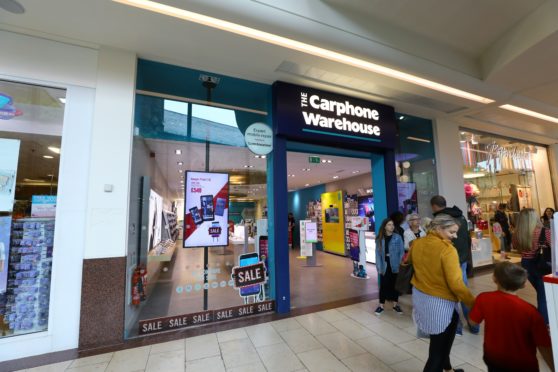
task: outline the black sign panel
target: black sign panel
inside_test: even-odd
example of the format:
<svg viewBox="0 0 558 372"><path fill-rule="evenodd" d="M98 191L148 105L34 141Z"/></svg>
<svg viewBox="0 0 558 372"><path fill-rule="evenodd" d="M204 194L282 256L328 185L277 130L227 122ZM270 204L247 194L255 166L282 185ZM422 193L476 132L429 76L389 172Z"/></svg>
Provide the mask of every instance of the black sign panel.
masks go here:
<svg viewBox="0 0 558 372"><path fill-rule="evenodd" d="M367 149L376 147L392 149L396 146L396 125L394 108L389 106L329 92L282 82L276 82L273 86L273 117L276 134L291 139L318 144L328 144L343 147Z"/></svg>
<svg viewBox="0 0 558 372"><path fill-rule="evenodd" d="M260 263L244 266L234 267L232 272L232 276L234 280L234 288L240 288L252 285L264 283L266 282L266 271L263 262L258 262Z"/></svg>
<svg viewBox="0 0 558 372"><path fill-rule="evenodd" d="M233 319L248 316L274 311L274 301L266 301L257 303L250 304L216 310L211 310L202 312L169 317L144 320L139 322L139 335L155 333L205 324Z"/></svg>

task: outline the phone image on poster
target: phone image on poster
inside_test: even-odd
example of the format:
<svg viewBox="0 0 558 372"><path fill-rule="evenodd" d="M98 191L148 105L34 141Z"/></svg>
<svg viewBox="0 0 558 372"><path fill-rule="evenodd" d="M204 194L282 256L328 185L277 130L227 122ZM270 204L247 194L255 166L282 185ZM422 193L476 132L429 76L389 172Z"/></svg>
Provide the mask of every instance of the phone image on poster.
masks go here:
<svg viewBox="0 0 558 372"><path fill-rule="evenodd" d="M258 263L259 259L258 253L250 253L239 256L239 266L246 266ZM241 288L239 293L241 297L255 295L259 294L261 290L261 284L255 284L257 285L252 285Z"/></svg>
<svg viewBox="0 0 558 372"><path fill-rule="evenodd" d="M202 195L200 198L202 217L203 221L213 221L214 219L213 197L213 195Z"/></svg>
<svg viewBox="0 0 558 372"><path fill-rule="evenodd" d="M226 200L223 198L217 198L216 200L215 211L215 215L218 216L223 216L226 206Z"/></svg>
<svg viewBox="0 0 558 372"><path fill-rule="evenodd" d="M189 209L193 219L194 223L197 225L201 224L203 221L202 217L200 216L199 209L196 207L194 207Z"/></svg>
<svg viewBox="0 0 558 372"><path fill-rule="evenodd" d="M268 268L268 236L260 236L258 245L259 247L259 254L262 260L263 261L267 272Z"/></svg>

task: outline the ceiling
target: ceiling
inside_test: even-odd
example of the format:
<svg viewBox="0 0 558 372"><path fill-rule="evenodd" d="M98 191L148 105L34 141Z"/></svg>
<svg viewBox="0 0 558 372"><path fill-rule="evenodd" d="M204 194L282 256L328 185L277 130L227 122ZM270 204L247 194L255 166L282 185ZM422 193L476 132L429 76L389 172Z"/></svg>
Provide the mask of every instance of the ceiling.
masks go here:
<svg viewBox="0 0 558 372"><path fill-rule="evenodd" d="M267 197L266 178L267 162L265 158L258 158L245 147L240 147L212 144L209 148L210 164L208 170L212 172L226 172L230 174L230 191L232 200L243 201L249 201L263 199ZM342 180L371 172L370 160L363 159L294 152L288 152L287 159L288 189L291 191ZM197 171L206 171L205 161L206 147L205 143L185 142L151 139L145 139L145 143L152 154L172 196L178 199L182 199L184 193L183 189L184 171L188 170ZM309 156L316 156L320 158L320 163L314 164L309 162ZM176 150L180 150L180 155L176 154Z"/></svg>
<svg viewBox="0 0 558 372"><path fill-rule="evenodd" d="M116 3L112 1L60 0L42 1L20 0L27 10L22 16L0 11L0 29L37 36L96 49L102 46L115 47L134 52L140 57L266 83L282 80L351 95L392 105L400 112L428 118L450 119L464 127L496 134L518 136L527 141L548 144L558 142L558 124L501 109L499 105L512 104L558 118L558 71L555 67L558 56L558 21L558 0L505 0L448 2L443 0L322 0L284 0L280 2L241 0L232 2L221 0L164 0L167 4L255 28L383 65L494 100L492 104L477 103L351 66L200 25Z"/></svg>

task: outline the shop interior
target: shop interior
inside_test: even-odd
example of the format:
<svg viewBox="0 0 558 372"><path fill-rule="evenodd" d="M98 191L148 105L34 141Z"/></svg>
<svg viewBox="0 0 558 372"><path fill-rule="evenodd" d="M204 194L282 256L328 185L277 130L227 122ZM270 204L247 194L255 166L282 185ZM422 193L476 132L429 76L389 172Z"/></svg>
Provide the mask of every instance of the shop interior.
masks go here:
<svg viewBox="0 0 558 372"><path fill-rule="evenodd" d="M288 210L295 222L289 234L290 263L291 307L296 308L326 303L349 298L372 296L377 293L377 285L374 263L375 258L374 209L372 186L371 160L364 159L296 152L287 152L288 184ZM304 233L303 220L316 222L317 232L317 239L315 243L306 243Z"/></svg>
<svg viewBox="0 0 558 372"><path fill-rule="evenodd" d="M473 268L491 265L494 261L507 260L518 263L521 255L511 249L509 236L513 233L515 222L520 211L525 208L533 208L541 215L546 207L554 208L554 203L550 177L546 148L544 147L481 133L462 131L460 140L464 166L464 190L467 202L467 217L472 222L473 236L472 243Z"/></svg>
<svg viewBox="0 0 558 372"><path fill-rule="evenodd" d="M0 81L0 338L48 330L52 260L54 249L54 237L62 131L66 90Z"/></svg>

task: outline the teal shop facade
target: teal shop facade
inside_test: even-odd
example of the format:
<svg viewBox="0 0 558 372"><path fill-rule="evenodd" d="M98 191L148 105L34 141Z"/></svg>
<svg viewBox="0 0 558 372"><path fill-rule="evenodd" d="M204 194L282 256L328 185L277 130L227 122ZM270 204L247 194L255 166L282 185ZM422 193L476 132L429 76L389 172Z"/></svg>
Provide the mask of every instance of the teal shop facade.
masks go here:
<svg viewBox="0 0 558 372"><path fill-rule="evenodd" d="M229 204L230 219L234 224L240 221L242 211L250 210L267 219L268 243L267 271L268 279L262 301L273 304L274 312L285 313L291 310L290 295L287 215L294 201L318 193L322 189L289 192L287 184L287 151L367 159L371 164L374 192L376 221L380 221L398 209L397 183L403 180L395 163L415 162L417 171L405 180L416 182L420 199L425 200L437 192L432 125L431 121L396 113L392 107L308 87L280 82L265 84L217 74L140 59L137 65L134 130L129 216L130 223L138 223L128 234L127 279L127 296L132 296L134 289L132 285L135 268L146 267L148 279L146 301L137 306L126 299L125 338L136 337L139 324L146 320L177 316L176 311L150 311L148 304L151 298L166 299L185 308L195 303L201 313L206 310L194 295L196 290L186 278L212 277L220 288L207 288L205 304L214 309L227 309L238 305L238 294L225 283L230 267L238 264L220 248L210 248L209 261L203 262L201 252L196 256L192 250L177 248L183 251L172 253L172 261L154 263L139 231L145 225L142 220L149 201L149 189L162 197L164 210L174 210L179 217L185 211L175 202L183 196L180 182L183 172L190 170L230 173L230 195L237 199ZM243 139L244 130L254 122L265 122L273 131L273 151L265 157L255 156L248 151ZM244 201L242 183L256 184L255 189L265 202ZM327 118L331 124L318 125L318 116ZM352 123L343 124L348 113L353 113ZM171 278L168 270L183 273ZM305 119L314 118L315 124L304 123ZM196 313L195 307L183 314ZM174 284L161 286L165 280Z"/></svg>

